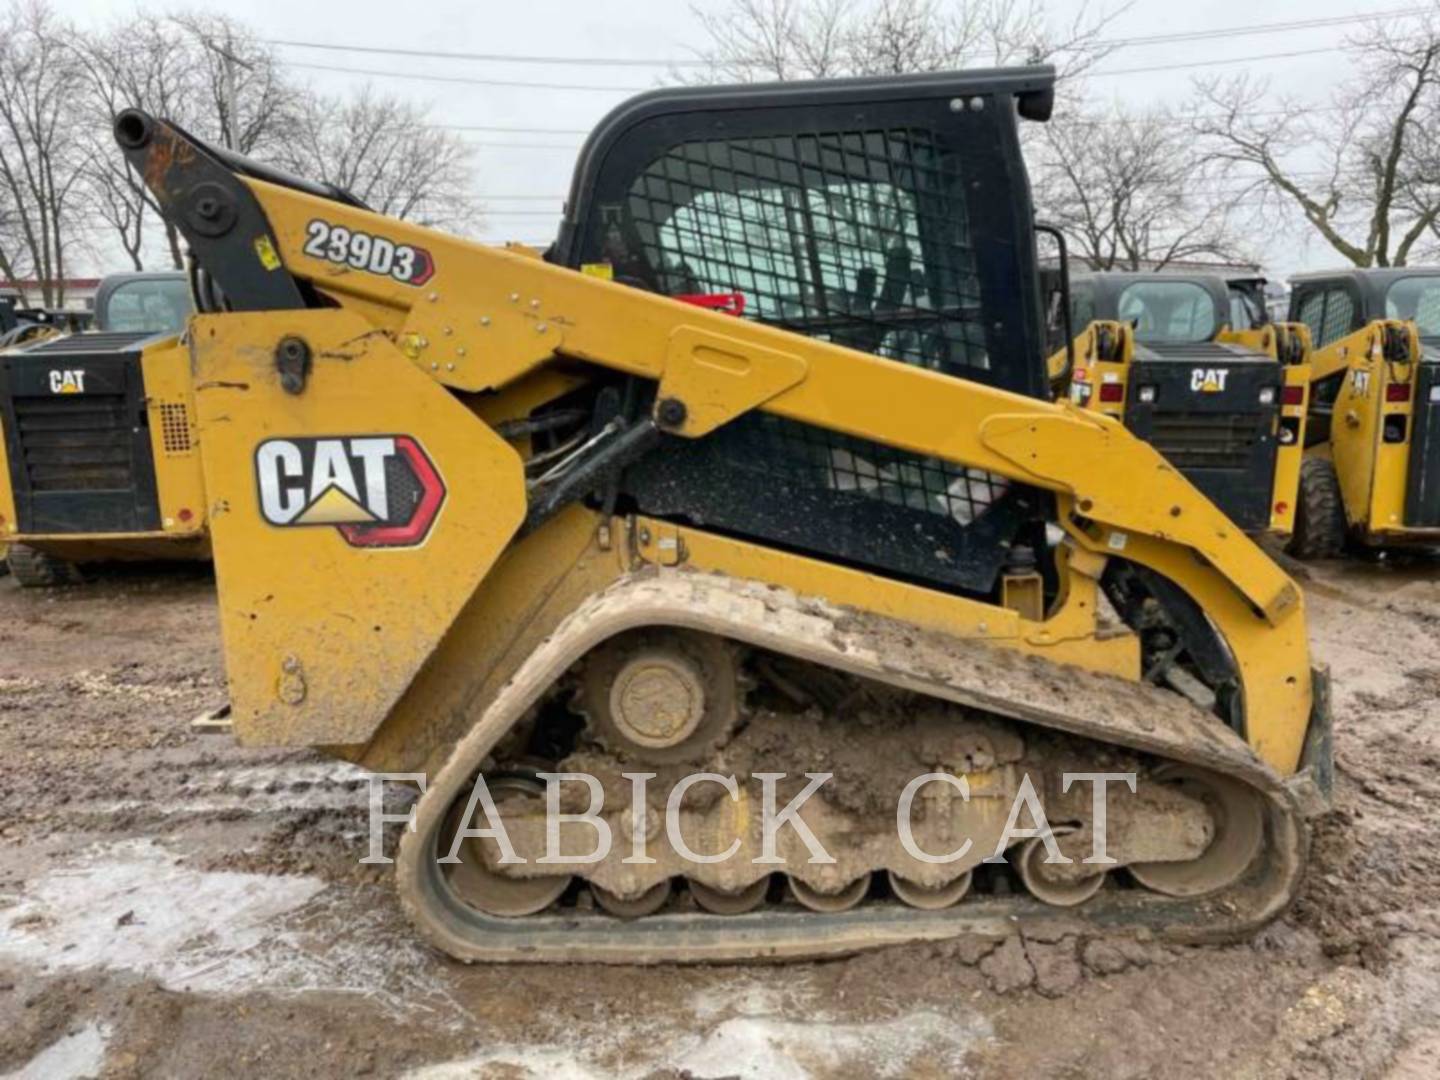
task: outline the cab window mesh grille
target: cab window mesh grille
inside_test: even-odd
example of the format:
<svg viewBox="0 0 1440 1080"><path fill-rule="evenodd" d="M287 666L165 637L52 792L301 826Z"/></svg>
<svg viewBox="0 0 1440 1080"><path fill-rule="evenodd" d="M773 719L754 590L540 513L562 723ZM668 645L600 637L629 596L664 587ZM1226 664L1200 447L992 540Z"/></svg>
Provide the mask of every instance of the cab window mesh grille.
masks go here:
<svg viewBox="0 0 1440 1080"><path fill-rule="evenodd" d="M746 296L746 316L911 364L953 374L990 368L977 274L958 159L928 131L900 129L690 142L673 147L648 165L632 184L620 227L633 227L643 253L644 283L668 294L740 292Z"/></svg>
<svg viewBox="0 0 1440 1080"><path fill-rule="evenodd" d="M609 200L597 202L590 232L589 258L605 260L619 281L672 296L741 293L744 317L951 377L998 382L986 333L994 333L983 300L967 183L959 151L931 129L885 125L876 129L704 138L675 143L640 160ZM940 584L985 592L991 588L1003 545L1020 527L1029 495L998 476L756 410L700 440L669 439L661 453L626 471L626 491L641 509Z"/></svg>
<svg viewBox="0 0 1440 1080"><path fill-rule="evenodd" d="M803 483L807 487L859 494L888 504L952 519L965 527L981 516L1010 486L1005 478L931 458L921 457L878 444L762 413L742 419L749 449L755 451L745 455L745 465L757 474L770 479Z"/></svg>

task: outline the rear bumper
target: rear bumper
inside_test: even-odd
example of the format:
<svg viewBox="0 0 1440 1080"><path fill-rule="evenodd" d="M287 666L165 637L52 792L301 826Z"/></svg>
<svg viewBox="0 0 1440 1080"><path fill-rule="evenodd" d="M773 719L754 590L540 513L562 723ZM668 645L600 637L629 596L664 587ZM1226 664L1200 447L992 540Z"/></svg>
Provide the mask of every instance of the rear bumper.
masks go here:
<svg viewBox="0 0 1440 1080"><path fill-rule="evenodd" d="M205 560L211 559L211 547L208 534L201 528L183 532L150 532L123 534L99 534L78 536L71 534L11 535L4 538L4 543L11 545L25 545L70 562Z"/></svg>

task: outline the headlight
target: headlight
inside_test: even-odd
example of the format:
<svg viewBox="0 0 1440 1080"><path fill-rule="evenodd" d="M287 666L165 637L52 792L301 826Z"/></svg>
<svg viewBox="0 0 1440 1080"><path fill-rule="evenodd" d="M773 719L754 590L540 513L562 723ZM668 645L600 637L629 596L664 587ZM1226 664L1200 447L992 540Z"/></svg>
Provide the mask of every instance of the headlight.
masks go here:
<svg viewBox="0 0 1440 1080"><path fill-rule="evenodd" d="M1152 404L1156 401L1157 395L1157 388L1152 385L1146 385L1138 388L1137 394L1139 402L1146 404Z"/></svg>
<svg viewBox="0 0 1440 1080"><path fill-rule="evenodd" d="M1259 393L1259 400L1260 404L1268 406L1274 404L1276 400L1276 390L1272 387L1263 387Z"/></svg>

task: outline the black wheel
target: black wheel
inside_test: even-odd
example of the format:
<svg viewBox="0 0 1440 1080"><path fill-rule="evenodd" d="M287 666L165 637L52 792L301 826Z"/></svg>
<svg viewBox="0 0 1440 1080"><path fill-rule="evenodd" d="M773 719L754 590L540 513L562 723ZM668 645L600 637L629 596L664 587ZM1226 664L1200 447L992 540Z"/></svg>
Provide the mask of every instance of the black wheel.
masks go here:
<svg viewBox="0 0 1440 1080"><path fill-rule="evenodd" d="M1344 551L1347 535L1347 525L1338 477L1333 462L1320 458L1308 457L1302 462L1294 533L1286 549L1288 553L1302 560L1337 558Z"/></svg>
<svg viewBox="0 0 1440 1080"><path fill-rule="evenodd" d="M13 544L9 547L6 562L17 583L24 587L49 587L78 584L83 580L77 566L69 561L55 557L23 544Z"/></svg>

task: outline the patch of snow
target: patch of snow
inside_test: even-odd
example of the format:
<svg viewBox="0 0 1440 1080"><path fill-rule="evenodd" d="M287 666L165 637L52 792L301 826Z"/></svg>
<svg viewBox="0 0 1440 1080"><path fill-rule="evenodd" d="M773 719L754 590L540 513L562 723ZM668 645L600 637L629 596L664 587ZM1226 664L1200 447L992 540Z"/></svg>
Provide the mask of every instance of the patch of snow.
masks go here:
<svg viewBox="0 0 1440 1080"><path fill-rule="evenodd" d="M190 867L152 840L131 840L84 852L76 861L29 882L15 904L0 910L0 958L28 963L51 972L101 967L149 975L170 990L236 995L256 991L298 993L312 990L362 995L397 1013L425 1012L452 1023L473 1023L474 1017L450 996L440 966L389 904L374 904L372 891L327 890L325 881L307 876L202 871Z"/></svg>
<svg viewBox="0 0 1440 1080"><path fill-rule="evenodd" d="M172 990L185 987L192 972L257 946L266 938L272 920L307 903L326 887L319 878L192 870L151 840L130 840L92 851L74 864L58 868L27 884L19 903L0 918L0 956L36 964L53 971L101 967L138 972L156 978Z"/></svg>
<svg viewBox="0 0 1440 1080"><path fill-rule="evenodd" d="M76 1032L66 1035L45 1049L19 1070L5 1075L1 1080L84 1080L98 1076L102 1070L106 1045L110 1036L109 1028L99 1024L90 1024Z"/></svg>
<svg viewBox="0 0 1440 1080"><path fill-rule="evenodd" d="M826 1016L803 981L784 991L773 990L746 976L698 994L691 1003L695 1024L618 1029L613 1025L585 1024L558 1032L554 1042L497 1046L464 1061L434 1065L408 1074L407 1080L456 1080L489 1075L570 1080L636 1080L659 1071L677 1072L700 1080L811 1080L815 1077L850 1074L896 1079L917 1074L956 1075L964 1071L966 1058L977 1045L993 1035L987 1019L977 1012L962 1009L949 1016L936 1011L916 1011L869 1023L840 1023Z"/></svg>
<svg viewBox="0 0 1440 1080"><path fill-rule="evenodd" d="M959 1019L932 1012L915 1012L882 1022L850 1024L780 1020L772 1017L738 1017L723 1022L707 1034L696 1048L665 1064L700 1080L724 1077L759 1080L806 1080L815 1075L847 1074L884 1078L912 1076L923 1066L931 1073L954 1076L964 1068L965 1058L977 1041L990 1035L988 1025L976 1018Z"/></svg>

